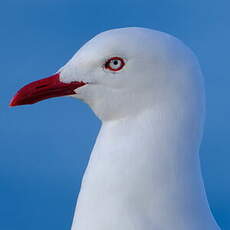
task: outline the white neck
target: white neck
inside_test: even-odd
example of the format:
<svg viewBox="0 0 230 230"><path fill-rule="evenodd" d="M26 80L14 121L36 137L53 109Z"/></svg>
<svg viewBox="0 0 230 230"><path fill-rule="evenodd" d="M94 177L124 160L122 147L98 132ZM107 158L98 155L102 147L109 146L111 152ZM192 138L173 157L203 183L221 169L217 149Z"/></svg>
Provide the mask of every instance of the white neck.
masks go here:
<svg viewBox="0 0 230 230"><path fill-rule="evenodd" d="M84 176L73 223L72 230L170 230L175 229L180 230L217 230L218 228L213 219L208 206L201 176L198 153L201 136L200 124L197 117L182 113L172 108L165 107L164 109L150 109L132 118L104 122L101 129L91 156L88 167Z"/></svg>

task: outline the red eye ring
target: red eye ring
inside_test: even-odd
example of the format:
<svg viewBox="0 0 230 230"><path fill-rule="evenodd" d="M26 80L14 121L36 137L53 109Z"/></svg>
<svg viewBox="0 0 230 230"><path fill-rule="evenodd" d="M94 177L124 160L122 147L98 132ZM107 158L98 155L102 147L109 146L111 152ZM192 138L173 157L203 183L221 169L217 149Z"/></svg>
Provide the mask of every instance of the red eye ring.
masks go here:
<svg viewBox="0 0 230 230"><path fill-rule="evenodd" d="M108 59L105 64L104 66L106 70L107 69L108 69L112 71L117 71L121 70L124 66L125 65L125 61L122 58L118 57L113 57L109 59Z"/></svg>

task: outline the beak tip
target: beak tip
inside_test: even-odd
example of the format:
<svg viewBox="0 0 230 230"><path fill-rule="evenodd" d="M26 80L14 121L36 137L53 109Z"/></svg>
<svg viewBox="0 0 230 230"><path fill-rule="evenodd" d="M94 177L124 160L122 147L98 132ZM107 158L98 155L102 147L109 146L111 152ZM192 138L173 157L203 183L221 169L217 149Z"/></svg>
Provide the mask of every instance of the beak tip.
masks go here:
<svg viewBox="0 0 230 230"><path fill-rule="evenodd" d="M19 90L12 98L9 103L9 107L13 107L25 104L27 103L24 103L23 96L22 98L23 94L22 96Z"/></svg>
<svg viewBox="0 0 230 230"><path fill-rule="evenodd" d="M13 107L18 105L15 97L13 97L10 102L9 105L9 107Z"/></svg>

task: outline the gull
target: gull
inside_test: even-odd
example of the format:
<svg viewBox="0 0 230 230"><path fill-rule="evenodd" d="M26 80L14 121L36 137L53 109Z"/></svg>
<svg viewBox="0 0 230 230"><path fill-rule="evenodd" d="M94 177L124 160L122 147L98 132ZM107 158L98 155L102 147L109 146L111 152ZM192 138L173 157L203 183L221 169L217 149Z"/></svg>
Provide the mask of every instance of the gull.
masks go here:
<svg viewBox="0 0 230 230"><path fill-rule="evenodd" d="M200 167L199 152L203 129L205 106L204 85L200 66L193 52L182 42L169 34L146 28L131 27L110 30L99 34L85 44L60 70L50 77L33 82L20 89L12 99L10 105L15 106L35 103L48 98L69 95L86 102L102 122L101 128L99 133L83 178L71 230L220 230L210 210L205 191Z"/></svg>

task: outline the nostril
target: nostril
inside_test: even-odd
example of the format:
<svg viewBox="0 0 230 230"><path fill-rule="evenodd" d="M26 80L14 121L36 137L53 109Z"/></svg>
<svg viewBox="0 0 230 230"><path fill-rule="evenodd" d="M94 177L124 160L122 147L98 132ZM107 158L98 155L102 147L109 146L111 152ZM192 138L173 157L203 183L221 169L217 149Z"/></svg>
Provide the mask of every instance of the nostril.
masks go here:
<svg viewBox="0 0 230 230"><path fill-rule="evenodd" d="M47 84L42 84L44 85L37 86L36 89L44 88L45 87L49 85Z"/></svg>

